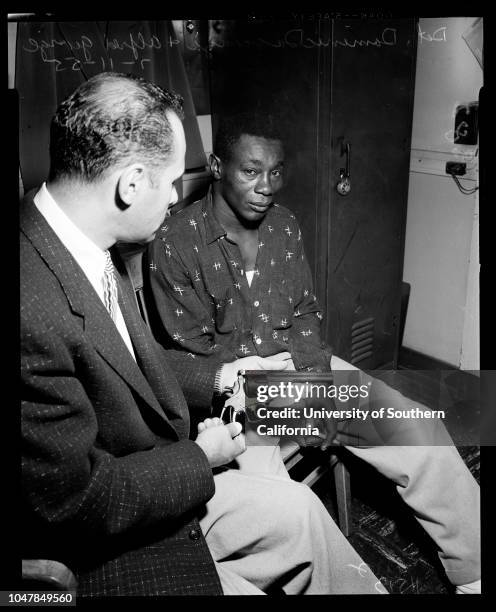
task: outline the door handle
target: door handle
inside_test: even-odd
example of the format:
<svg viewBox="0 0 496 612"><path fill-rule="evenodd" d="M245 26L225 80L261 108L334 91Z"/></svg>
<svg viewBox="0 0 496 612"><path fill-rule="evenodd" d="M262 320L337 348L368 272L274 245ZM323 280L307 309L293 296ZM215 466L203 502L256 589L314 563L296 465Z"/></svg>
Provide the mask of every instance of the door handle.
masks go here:
<svg viewBox="0 0 496 612"><path fill-rule="evenodd" d="M341 146L341 156L345 155L346 159L345 168L340 168L340 179L336 186L336 190L340 195L345 196L349 194L351 190L350 170L351 160L351 144L342 141Z"/></svg>

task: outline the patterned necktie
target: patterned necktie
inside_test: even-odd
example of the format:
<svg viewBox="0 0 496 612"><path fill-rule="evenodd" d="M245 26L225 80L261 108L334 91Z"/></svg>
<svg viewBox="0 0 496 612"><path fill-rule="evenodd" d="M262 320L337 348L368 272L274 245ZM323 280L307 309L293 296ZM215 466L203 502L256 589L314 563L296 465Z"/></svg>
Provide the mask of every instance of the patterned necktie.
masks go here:
<svg viewBox="0 0 496 612"><path fill-rule="evenodd" d="M116 280L114 272L114 268L110 253L107 249L105 252L106 258L106 262L103 279L104 295L104 304L115 323L118 304L118 293Z"/></svg>

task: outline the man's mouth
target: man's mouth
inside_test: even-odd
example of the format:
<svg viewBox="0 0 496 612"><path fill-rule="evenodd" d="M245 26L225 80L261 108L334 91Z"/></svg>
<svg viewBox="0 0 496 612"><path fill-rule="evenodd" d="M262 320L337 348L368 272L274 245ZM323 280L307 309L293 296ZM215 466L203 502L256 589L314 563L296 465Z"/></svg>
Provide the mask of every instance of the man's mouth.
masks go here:
<svg viewBox="0 0 496 612"><path fill-rule="evenodd" d="M250 207L256 212L261 213L262 213L266 212L271 205L271 202L262 203L256 202L249 202Z"/></svg>

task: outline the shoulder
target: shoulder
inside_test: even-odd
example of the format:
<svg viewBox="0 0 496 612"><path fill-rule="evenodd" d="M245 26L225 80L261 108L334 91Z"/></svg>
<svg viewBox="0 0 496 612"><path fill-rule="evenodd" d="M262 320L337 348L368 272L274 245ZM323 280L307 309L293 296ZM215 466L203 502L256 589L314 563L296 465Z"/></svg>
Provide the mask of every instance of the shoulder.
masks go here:
<svg viewBox="0 0 496 612"><path fill-rule="evenodd" d="M41 256L28 237L21 232L19 244L20 266L20 272L21 290L32 291L41 283L46 282L46 278L52 278L53 276Z"/></svg>
<svg viewBox="0 0 496 612"><path fill-rule="evenodd" d="M199 200L188 206L182 209L176 213L166 218L163 227L168 225L168 229L164 232L168 235L175 235L180 231L186 228L190 228L192 220L198 222L202 217L202 212L203 200Z"/></svg>
<svg viewBox="0 0 496 612"><path fill-rule="evenodd" d="M197 237L196 232L198 227L203 220L202 209L203 200L199 200L165 219L157 234L155 241L160 243L173 244L177 247L189 242Z"/></svg>
<svg viewBox="0 0 496 612"><path fill-rule="evenodd" d="M298 229L299 225L295 215L291 210L284 206L275 202L270 211L270 219L289 226L293 229Z"/></svg>
<svg viewBox="0 0 496 612"><path fill-rule="evenodd" d="M58 335L65 335L67 322L72 320L73 316L69 301L58 279L30 242L21 233L20 248L20 267L19 288L20 306L19 313L21 341L22 346L35 342L38 337L54 337Z"/></svg>

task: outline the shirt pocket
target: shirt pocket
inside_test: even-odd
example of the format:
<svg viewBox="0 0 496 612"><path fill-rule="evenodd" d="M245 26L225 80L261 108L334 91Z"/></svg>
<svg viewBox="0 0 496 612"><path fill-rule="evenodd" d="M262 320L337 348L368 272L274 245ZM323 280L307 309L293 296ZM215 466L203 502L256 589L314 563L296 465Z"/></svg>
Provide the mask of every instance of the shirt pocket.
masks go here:
<svg viewBox="0 0 496 612"><path fill-rule="evenodd" d="M239 291L235 292L232 288L226 288L221 295L211 296L212 309L216 332L222 334L229 334L238 329L242 314L243 308L242 299Z"/></svg>

